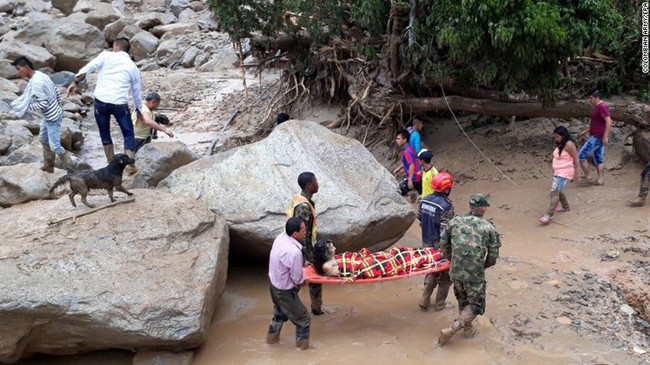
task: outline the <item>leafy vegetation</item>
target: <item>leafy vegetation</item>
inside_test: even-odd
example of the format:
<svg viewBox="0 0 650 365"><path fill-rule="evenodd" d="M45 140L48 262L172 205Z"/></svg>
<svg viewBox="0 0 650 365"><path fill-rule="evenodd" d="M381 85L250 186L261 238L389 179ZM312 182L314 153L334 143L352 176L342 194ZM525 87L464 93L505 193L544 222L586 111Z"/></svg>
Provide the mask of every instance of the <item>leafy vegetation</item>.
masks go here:
<svg viewBox="0 0 650 365"><path fill-rule="evenodd" d="M555 100L558 91L573 87L601 87L607 92L619 92L627 88L647 88L647 79L640 77L639 15L641 0L424 0L412 1L386 0L330 0L324 1L302 0L209 0L211 8L219 17L223 28L236 40L256 34L272 37L282 34L293 36L308 36L310 43L309 51L295 53L291 62L307 65L322 46L329 45L336 39L349 37L353 30L362 35L354 43L360 57L375 68L388 72L391 55L398 54L401 71L409 71L410 77L399 82L420 88L441 83L511 92L523 91L546 100ZM595 74L589 66L568 70L575 57L601 54L613 58ZM410 21L408 13L415 2L414 21ZM390 53L390 47L398 47L399 53Z"/></svg>

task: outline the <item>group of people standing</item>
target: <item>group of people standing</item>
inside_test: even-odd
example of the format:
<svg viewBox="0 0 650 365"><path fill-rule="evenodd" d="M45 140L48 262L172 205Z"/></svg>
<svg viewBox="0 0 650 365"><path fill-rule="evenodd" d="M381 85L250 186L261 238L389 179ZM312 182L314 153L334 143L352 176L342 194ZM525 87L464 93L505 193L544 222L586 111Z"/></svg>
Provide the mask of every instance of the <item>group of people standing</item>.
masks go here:
<svg viewBox="0 0 650 365"><path fill-rule="evenodd" d="M494 225L483 218L489 203L487 194L473 194L469 202L470 212L466 215L454 217L454 209L449 197L454 183L451 175L446 172L438 172L430 165L428 169L435 172L429 180L428 194L421 197L419 208L424 250L433 250L409 253L419 255L430 255L434 252L451 261L451 270L426 275L424 282L424 290L418 306L424 311L428 310L433 292L438 286L434 310L444 310L449 290L452 285L459 305L459 316L450 326L442 331L439 338L440 345L445 345L454 334L462 329L467 336L473 336L475 332L471 322L485 311L486 284L484 270L496 263L501 242ZM290 200L284 231L274 240L269 259L270 292L273 305L273 316L268 329L266 343L278 344L283 323L290 320L296 327L296 346L302 349L310 348L310 335L311 315L298 296L299 289L306 284L303 271L304 266L315 262L320 265L337 265L335 260L324 260L314 256L314 247L327 251L327 257L331 258L336 250L329 240L317 241L316 209L312 197L318 190L318 181L312 172L304 172L297 178L302 193L293 195ZM322 307L322 284L309 284L312 315L324 314ZM327 275L341 275L345 267L330 268L323 267L316 270Z"/></svg>
<svg viewBox="0 0 650 365"><path fill-rule="evenodd" d="M110 130L110 117L114 117L120 127L124 140L124 153L134 159L136 151L151 140L151 130L159 130L173 138L174 132L155 121L153 111L157 109L161 100L160 95L154 92L147 95L143 104L141 97L141 85L140 72L128 53L130 49L130 41L125 38L118 38L113 42L112 51L104 51L79 70L68 88L68 95L75 93L79 84L84 82L88 74L99 72L94 95L94 114L107 162L111 161L114 155L114 150ZM11 63L17 69L20 76L30 80L22 95L11 104L14 114L21 118L28 110L39 111L43 118L40 126L39 139L43 146L44 163L41 170L51 173L54 169L55 156L59 156L63 168L69 171L74 171L80 168L80 164L73 160L61 145L60 138L60 130L63 119L62 101L56 86L46 74L36 70L30 60L25 57L19 57ZM129 111L128 100L130 92L135 108L133 114ZM129 165L128 172L132 173L136 171L134 165Z"/></svg>

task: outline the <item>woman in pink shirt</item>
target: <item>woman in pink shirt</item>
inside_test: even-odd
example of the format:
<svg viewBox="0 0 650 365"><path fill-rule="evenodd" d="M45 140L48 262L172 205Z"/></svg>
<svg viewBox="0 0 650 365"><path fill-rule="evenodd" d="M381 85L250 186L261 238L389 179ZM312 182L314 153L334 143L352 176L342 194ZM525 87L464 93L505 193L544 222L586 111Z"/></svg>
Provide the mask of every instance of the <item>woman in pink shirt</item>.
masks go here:
<svg viewBox="0 0 650 365"><path fill-rule="evenodd" d="M563 191L567 182L571 181L575 178L577 183L580 183L580 176L575 171L579 171L580 163L578 156L578 150L567 129L561 125L555 128L553 137L556 144L553 154L553 160L552 164L554 177L550 195L550 204L546 214L539 219L542 224L548 224L553 216L554 212L563 212L569 210L569 204Z"/></svg>

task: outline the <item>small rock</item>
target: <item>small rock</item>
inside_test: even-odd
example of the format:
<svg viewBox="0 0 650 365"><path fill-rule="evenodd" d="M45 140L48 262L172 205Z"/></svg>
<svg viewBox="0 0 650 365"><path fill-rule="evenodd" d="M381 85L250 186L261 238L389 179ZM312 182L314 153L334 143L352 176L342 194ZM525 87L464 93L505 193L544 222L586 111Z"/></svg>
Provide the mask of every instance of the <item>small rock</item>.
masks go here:
<svg viewBox="0 0 650 365"><path fill-rule="evenodd" d="M606 256L612 259L615 259L619 257L620 256L620 252L615 250L611 250L606 253Z"/></svg>
<svg viewBox="0 0 650 365"><path fill-rule="evenodd" d="M642 355L647 353L649 351L644 350L644 349L637 345L636 344L633 348L633 351L637 354Z"/></svg>
<svg viewBox="0 0 650 365"><path fill-rule="evenodd" d="M626 304L624 304L620 306L620 309L621 311L629 316L631 316L635 314L635 310L630 306Z"/></svg>

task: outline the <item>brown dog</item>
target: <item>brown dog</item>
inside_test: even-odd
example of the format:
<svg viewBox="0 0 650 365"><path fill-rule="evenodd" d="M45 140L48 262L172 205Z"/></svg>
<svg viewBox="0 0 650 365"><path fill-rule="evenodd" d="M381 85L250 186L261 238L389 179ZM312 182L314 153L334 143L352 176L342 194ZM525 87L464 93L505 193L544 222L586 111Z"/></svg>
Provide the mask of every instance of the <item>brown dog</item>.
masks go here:
<svg viewBox="0 0 650 365"><path fill-rule="evenodd" d="M122 178L123 172L126 166L136 161L124 154L117 154L106 167L96 170L85 170L66 174L55 183L50 190L50 194L59 186L68 181L72 192L68 195L73 207L77 207L73 197L80 193L82 203L89 207L93 208L93 205L89 204L86 199L88 191L94 189L103 189L107 190L111 202L116 201L113 197L113 188L130 196L134 194L122 187Z"/></svg>

